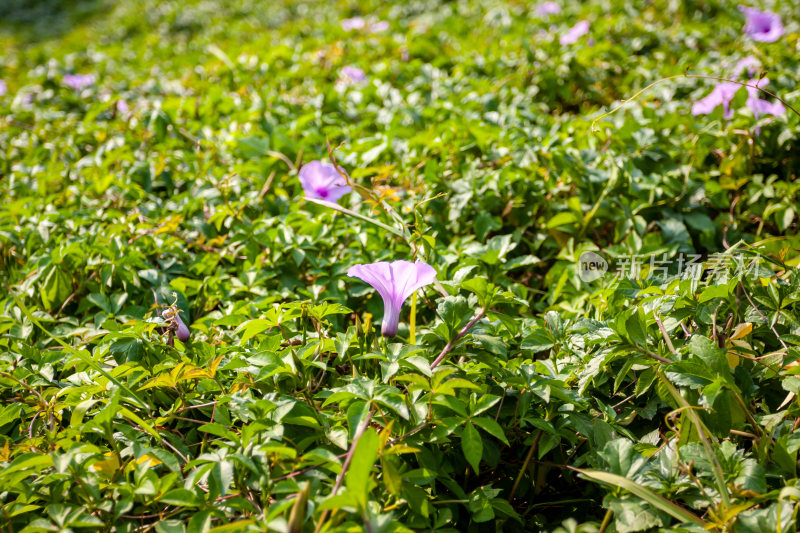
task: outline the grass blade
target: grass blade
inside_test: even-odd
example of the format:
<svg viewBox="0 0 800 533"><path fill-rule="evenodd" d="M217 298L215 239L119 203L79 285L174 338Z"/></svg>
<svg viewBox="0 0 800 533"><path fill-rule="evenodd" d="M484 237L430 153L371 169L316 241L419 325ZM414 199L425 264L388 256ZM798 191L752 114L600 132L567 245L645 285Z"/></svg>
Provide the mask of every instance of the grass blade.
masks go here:
<svg viewBox="0 0 800 533"><path fill-rule="evenodd" d="M628 491L637 496L651 505L667 513L674 518L683 522L692 522L705 528L706 524L702 519L691 512L679 506L657 494L648 488L622 476L606 472L592 470L574 469L584 476L593 481L609 484Z"/></svg>
<svg viewBox="0 0 800 533"><path fill-rule="evenodd" d="M392 233L406 240L406 235L401 231L388 225L376 220L341 206L335 203L306 197L305 199L310 202L338 211L342 213L359 219L365 221Z"/></svg>

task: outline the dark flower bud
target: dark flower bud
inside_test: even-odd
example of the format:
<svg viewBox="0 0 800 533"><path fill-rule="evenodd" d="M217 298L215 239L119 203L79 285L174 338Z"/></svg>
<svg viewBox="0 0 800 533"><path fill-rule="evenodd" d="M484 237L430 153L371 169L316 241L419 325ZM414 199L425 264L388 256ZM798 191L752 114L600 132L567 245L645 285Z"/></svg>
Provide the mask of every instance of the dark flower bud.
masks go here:
<svg viewBox="0 0 800 533"><path fill-rule="evenodd" d="M178 327L176 333L177 338L182 342L188 341L190 337L190 331L188 327L181 319L179 315L175 315L175 319Z"/></svg>
<svg viewBox="0 0 800 533"><path fill-rule="evenodd" d="M167 308L162 312L162 316L168 321L169 328L174 331L178 339L182 342L186 342L190 337L190 330L180 317L179 312L177 312L172 308Z"/></svg>

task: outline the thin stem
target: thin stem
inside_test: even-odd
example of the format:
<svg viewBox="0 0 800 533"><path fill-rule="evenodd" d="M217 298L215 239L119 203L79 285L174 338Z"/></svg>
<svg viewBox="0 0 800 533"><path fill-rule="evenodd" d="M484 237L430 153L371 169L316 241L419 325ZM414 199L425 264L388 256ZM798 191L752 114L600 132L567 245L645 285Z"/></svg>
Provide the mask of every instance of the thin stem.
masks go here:
<svg viewBox="0 0 800 533"><path fill-rule="evenodd" d="M179 413L187 410L194 409L202 408L211 406L215 405L219 402L217 401L213 401L205 403L196 405L191 405L183 407L177 410L176 413Z"/></svg>
<svg viewBox="0 0 800 533"><path fill-rule="evenodd" d="M613 515L612 509L608 509L606 513L599 529L598 533L604 533L610 522Z"/></svg>
<svg viewBox="0 0 800 533"><path fill-rule="evenodd" d="M302 469L293 471L288 474L275 478L270 481L277 482L292 478L303 474L310 471L326 465L328 463L320 463ZM346 457L346 452L337 456L340 459Z"/></svg>
<svg viewBox="0 0 800 533"><path fill-rule="evenodd" d="M671 359L660 356L648 350L635 345L639 352L652 358L663 363L670 363L674 362Z"/></svg>
<svg viewBox="0 0 800 533"><path fill-rule="evenodd" d="M539 430L529 451L525 459L518 475L513 485L508 498L509 504L513 499L516 491L523 477L529 463L535 450L538 446L541 437L543 432Z"/></svg>
<svg viewBox="0 0 800 533"><path fill-rule="evenodd" d="M797 115L800 116L800 112L779 96L771 92L756 85L751 85L748 83L716 76L702 75L680 74L663 78L652 83L637 92L631 97L627 99L609 111L601 115L592 121L591 130L593 132L597 131L596 124L601 120L611 115L632 101L636 100L639 96L653 87L667 81L680 78L711 79L719 81L734 83L747 87L756 89L777 99Z"/></svg>
<svg viewBox="0 0 800 533"><path fill-rule="evenodd" d="M353 457L358 441L368 426L372 418L374 411L374 405L371 403L369 411L365 419L357 429L350 447L344 460L341 471L336 480L332 491L330 497L335 496L340 488ZM315 529L315 533L320 531L327 518L329 511L326 509L322 514L318 523Z"/></svg>
<svg viewBox="0 0 800 533"><path fill-rule="evenodd" d="M749 302L760 316L770 328L784 349L788 351L788 348L774 327L756 305L751 298L748 293L744 286L740 284L743 292Z"/></svg>
<svg viewBox="0 0 800 533"><path fill-rule="evenodd" d="M431 369L432 369L439 365L442 361L454 348L456 343L480 320L485 316L485 309L481 309L479 313L468 323L464 327L456 336L454 339L447 343L447 344L437 358L433 362L431 365Z"/></svg>
<svg viewBox="0 0 800 533"><path fill-rule="evenodd" d="M676 351L666 330L661 320L658 315L654 311L655 320L671 354L675 355Z"/></svg>
<svg viewBox="0 0 800 533"><path fill-rule="evenodd" d="M290 160L283 154L277 151L272 150L266 152L266 155L279 159L284 162L288 166L291 171L295 171L297 170L293 162ZM272 181L271 179L268 179L268 183Z"/></svg>

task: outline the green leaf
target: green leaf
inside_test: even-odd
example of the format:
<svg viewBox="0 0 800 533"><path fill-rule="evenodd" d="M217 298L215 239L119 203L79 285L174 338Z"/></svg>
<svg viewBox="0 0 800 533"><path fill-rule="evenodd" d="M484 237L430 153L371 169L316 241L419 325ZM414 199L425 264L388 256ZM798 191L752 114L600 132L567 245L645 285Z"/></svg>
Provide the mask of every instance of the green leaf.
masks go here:
<svg viewBox="0 0 800 533"><path fill-rule="evenodd" d="M612 485L630 492L651 505L665 512L671 516L682 522L691 522L703 527L707 524L700 518L689 511L679 506L657 494L648 488L616 474L606 472L590 470L575 469L585 477L591 480Z"/></svg>
<svg viewBox="0 0 800 533"><path fill-rule="evenodd" d="M274 321L265 319L255 319L243 323L235 332L241 332L240 344L244 344L253 337L273 327L276 325Z"/></svg>
<svg viewBox="0 0 800 533"><path fill-rule="evenodd" d="M403 487L402 478L397 468L394 464L390 457L381 456L381 461L382 480L389 493L397 497L401 496Z"/></svg>
<svg viewBox="0 0 800 533"><path fill-rule="evenodd" d="M485 417L478 417L474 418L471 418L471 422L507 445L509 444L501 427L495 420Z"/></svg>
<svg viewBox="0 0 800 533"><path fill-rule="evenodd" d="M357 500L364 509L370 488L369 483L371 471L375 462L377 457L380 438L375 430L369 428L364 431L359 439L355 449L351 463L345 475L345 484L348 490Z"/></svg>
<svg viewBox="0 0 800 533"><path fill-rule="evenodd" d="M633 343L640 346L645 347L647 343L647 338L645 321L643 312L640 308L628 318L625 323L625 328L628 336Z"/></svg>
<svg viewBox="0 0 800 533"><path fill-rule="evenodd" d="M142 340L136 337L123 337L113 342L109 349L118 364L129 362L134 362L139 361L144 353L144 349Z"/></svg>
<svg viewBox="0 0 800 533"><path fill-rule="evenodd" d="M692 354L698 356L708 368L723 377L728 381L732 381L732 378L728 361L724 351L717 346L710 338L695 333L692 337L689 343L689 349Z"/></svg>
<svg viewBox="0 0 800 533"><path fill-rule="evenodd" d="M463 428L461 436L461 445L464 456L467 461L472 467L476 475L479 471L479 464L482 458L483 452L483 444L480 436L478 432L469 421Z"/></svg>
<svg viewBox="0 0 800 533"><path fill-rule="evenodd" d="M555 228L561 226L574 224L578 221L578 217L572 212L565 211L556 214L548 220L546 227L549 228Z"/></svg>
<svg viewBox="0 0 800 533"><path fill-rule="evenodd" d="M721 285L712 285L708 287L702 292L698 298L698 303L703 303L711 300L715 298L726 298L729 294L729 288L728 284L723 284Z"/></svg>
<svg viewBox="0 0 800 533"><path fill-rule="evenodd" d="M158 522L157 521L155 529L156 533L185 533L186 528L183 522L179 520L162 520Z"/></svg>
<svg viewBox="0 0 800 533"><path fill-rule="evenodd" d="M229 429L219 424L213 423L209 423L201 425L197 429L200 431L226 439L235 443L239 443L239 436Z"/></svg>
<svg viewBox="0 0 800 533"><path fill-rule="evenodd" d="M210 472L211 478L216 489L215 493L221 496L228 494L228 488L233 482L234 471L233 466L229 461L222 460L214 463L214 465Z"/></svg>
<svg viewBox="0 0 800 533"><path fill-rule="evenodd" d="M171 505L183 507L197 507L202 505L202 502L195 493L187 489L181 488L177 488L168 492L158 499L159 502Z"/></svg>

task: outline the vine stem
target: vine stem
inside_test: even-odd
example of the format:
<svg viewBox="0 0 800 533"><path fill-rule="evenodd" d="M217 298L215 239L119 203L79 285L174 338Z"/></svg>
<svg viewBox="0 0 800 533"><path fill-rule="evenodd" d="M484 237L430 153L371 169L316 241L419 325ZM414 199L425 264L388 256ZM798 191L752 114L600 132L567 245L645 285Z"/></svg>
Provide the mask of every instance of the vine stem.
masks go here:
<svg viewBox="0 0 800 533"><path fill-rule="evenodd" d="M456 343L481 319L485 316L485 309L481 309L479 313L465 325L455 338L449 341L437 358L433 362L430 368L433 369L440 364L445 357L454 349Z"/></svg>
<svg viewBox="0 0 800 533"><path fill-rule="evenodd" d="M371 421L374 411L374 405L371 405L367 415L365 419L357 429L350 447L345 457L340 474L338 475L331 493L330 497L335 496L340 488L351 462L358 442L360 438L369 425ZM320 531L328 516L329 510L326 509L322 514L315 529L315 533Z"/></svg>
<svg viewBox="0 0 800 533"><path fill-rule="evenodd" d="M716 76L688 74L682 74L666 77L658 80L637 91L633 96L623 101L618 105L609 111L594 119L591 124L591 132L597 132L597 123L601 120L611 115L628 104L653 87L667 81L682 78L709 79L726 82L735 83L747 87L753 88L775 98L791 110L791 111L800 117L800 112L782 98L768 90L749 83Z"/></svg>
<svg viewBox="0 0 800 533"><path fill-rule="evenodd" d="M524 475L525 470L530 462L534 452L538 446L540 440L543 432L540 429L533 442L525 459L518 475L513 485L508 498L509 503L511 503L513 499L517 489Z"/></svg>

